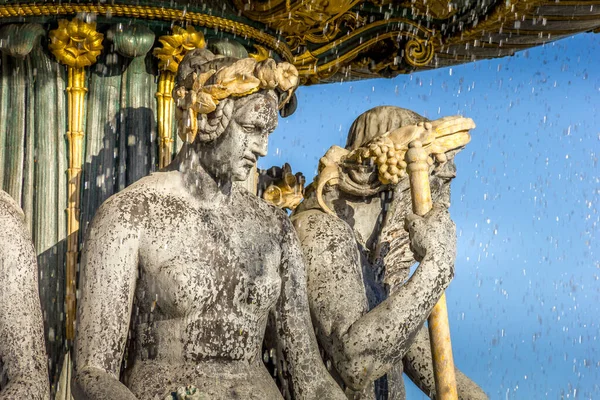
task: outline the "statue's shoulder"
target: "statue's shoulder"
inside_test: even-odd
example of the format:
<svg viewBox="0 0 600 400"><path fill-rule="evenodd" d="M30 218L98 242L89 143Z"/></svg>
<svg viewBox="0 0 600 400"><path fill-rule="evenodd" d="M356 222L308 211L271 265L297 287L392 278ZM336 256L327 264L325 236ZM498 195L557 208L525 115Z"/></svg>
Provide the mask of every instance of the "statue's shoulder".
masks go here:
<svg viewBox="0 0 600 400"><path fill-rule="evenodd" d="M154 173L142 178L121 191L113 195L104 202L98 210L94 219L97 220L117 220L124 224L137 224L141 220L147 218L152 210L152 205L158 202L163 198L172 195L178 188L176 182L180 180L178 172L175 171L171 172L166 172Z"/></svg>
<svg viewBox="0 0 600 400"><path fill-rule="evenodd" d="M258 218L262 220L271 220L276 219L285 222L289 222L289 218L285 211L280 208L269 203L242 187L233 186L233 193L236 203L242 207L242 211L248 213L256 213Z"/></svg>
<svg viewBox="0 0 600 400"><path fill-rule="evenodd" d="M0 266L3 264L2 259L7 255L12 257L20 255L26 254L29 260L35 259L30 233L26 226L24 214L17 202L7 193L0 190L0 240L3 244L0 248ZM23 263L23 267L29 265L28 263Z"/></svg>
<svg viewBox="0 0 600 400"><path fill-rule="evenodd" d="M308 209L293 213L291 220L297 232L301 238L312 237L320 241L333 242L337 243L346 242L355 242L356 238L355 233L351 226L345 221L336 215L326 213L319 209Z"/></svg>
<svg viewBox="0 0 600 400"><path fill-rule="evenodd" d="M1 190L0 191L0 218L16 219L22 223L24 219L24 215L22 210L16 201L7 193Z"/></svg>

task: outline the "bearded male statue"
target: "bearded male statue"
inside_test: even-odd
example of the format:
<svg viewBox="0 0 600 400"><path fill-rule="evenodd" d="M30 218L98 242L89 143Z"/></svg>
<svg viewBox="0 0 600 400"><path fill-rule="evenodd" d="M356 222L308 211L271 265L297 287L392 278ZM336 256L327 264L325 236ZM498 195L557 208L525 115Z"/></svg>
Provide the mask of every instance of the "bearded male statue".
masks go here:
<svg viewBox="0 0 600 400"><path fill-rule="evenodd" d="M180 65L173 94L177 104L180 135L185 143L172 163L165 169L144 178L108 199L97 212L87 232L82 258L75 352L74 397L78 399L272 399L283 398L262 360L262 342L268 318L275 322L279 349L285 358L291 378L291 391L296 399L346 399L321 361L309 314L305 273L301 251L293 226L285 214L234 183L247 179L258 158L266 154L268 138L278 124L277 111L290 97L298 81L297 71L292 65L268 59L238 58L216 55L204 48L189 52Z"/></svg>
<svg viewBox="0 0 600 400"><path fill-rule="evenodd" d="M0 190L0 359L0 400L21 399L44 400L49 399L49 388L47 362L44 342L42 313L38 291L38 271L35 252L30 235L25 225L23 212L15 201L5 192Z"/></svg>
<svg viewBox="0 0 600 400"><path fill-rule="evenodd" d="M309 303L318 341L332 374L351 399L405 399L402 370L426 393L435 398L435 392L428 332L422 325L453 277L456 248L455 228L447 209L450 203L450 181L455 175L454 155L470 140L468 130L475 127L470 119L452 117L430 122L414 112L396 107L385 106L372 109L359 116L352 126L345 150L334 145L321 160L318 177L307 189L306 198L294 212L292 219L302 245L307 268ZM434 208L422 218L412 214L408 180L404 158L409 141L422 140L430 155L430 178ZM461 372L457 371L458 392L461 399L487 399L485 393ZM410 277L410 267L416 260L421 263ZM387 381L374 382L386 374Z"/></svg>

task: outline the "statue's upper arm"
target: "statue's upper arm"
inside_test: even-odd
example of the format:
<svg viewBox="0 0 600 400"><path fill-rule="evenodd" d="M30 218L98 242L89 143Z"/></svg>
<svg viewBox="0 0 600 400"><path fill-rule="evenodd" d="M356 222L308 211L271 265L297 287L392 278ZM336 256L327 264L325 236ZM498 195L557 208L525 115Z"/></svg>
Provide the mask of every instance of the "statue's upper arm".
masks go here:
<svg viewBox="0 0 600 400"><path fill-rule="evenodd" d="M76 365L78 369L89 367L98 368L118 376L120 369L122 355L126 341L137 275L139 236L138 230L133 222L131 210L115 201L108 200L98 211L87 232L81 263L80 291L77 320Z"/></svg>
<svg viewBox="0 0 600 400"><path fill-rule="evenodd" d="M0 236L2 243L0 250L0 357L4 362L9 382L15 383L19 382L24 385L21 389L13 388L15 392L2 392L8 398L24 396L28 398L48 398L47 366L44 346L43 329L43 322L38 291L37 267L35 251L31 238L24 223L22 213L18 209L13 210L0 199Z"/></svg>
<svg viewBox="0 0 600 400"><path fill-rule="evenodd" d="M321 339L322 346L333 335L343 335L354 322L367 312L367 302L363 280L360 256L353 231L345 222L338 218L319 212L306 212L297 216L294 222L301 244L306 264L308 293L309 301L313 323Z"/></svg>

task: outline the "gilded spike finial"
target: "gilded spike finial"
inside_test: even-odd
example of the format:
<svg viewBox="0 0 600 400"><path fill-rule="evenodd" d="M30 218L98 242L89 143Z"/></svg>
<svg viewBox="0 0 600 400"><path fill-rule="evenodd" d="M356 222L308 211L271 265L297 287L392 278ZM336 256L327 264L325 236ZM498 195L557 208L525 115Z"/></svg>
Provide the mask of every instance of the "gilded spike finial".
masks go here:
<svg viewBox="0 0 600 400"><path fill-rule="evenodd" d="M174 110L174 105L172 94L175 82L175 75L180 63L188 52L197 48L204 48L206 44L203 33L195 30L193 26L190 25L186 28L175 26L171 35L160 36L159 41L164 47L154 49L153 55L159 59L159 68L161 72L158 83L158 89L156 95L157 99L159 143L159 169L167 166L171 161L173 141L172 134L172 117Z"/></svg>
<svg viewBox="0 0 600 400"><path fill-rule="evenodd" d="M76 309L76 272L77 268L80 203L81 170L83 159L83 141L84 135L83 126L85 111L86 79L85 68L94 64L103 49L102 42L104 36L96 31L96 23L87 23L75 17L72 21L60 20L58 28L49 32L50 41L49 48L59 62L67 66L68 74L68 126L67 137L69 144L67 227L68 236L67 247L66 278L66 302L67 306L66 325L66 335L69 340L74 339L74 333Z"/></svg>

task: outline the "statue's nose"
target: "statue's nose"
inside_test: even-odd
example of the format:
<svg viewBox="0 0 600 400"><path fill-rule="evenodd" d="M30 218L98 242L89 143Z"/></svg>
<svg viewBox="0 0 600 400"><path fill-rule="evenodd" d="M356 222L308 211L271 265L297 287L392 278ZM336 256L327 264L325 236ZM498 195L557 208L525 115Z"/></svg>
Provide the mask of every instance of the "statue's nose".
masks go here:
<svg viewBox="0 0 600 400"><path fill-rule="evenodd" d="M254 143L253 149L253 153L254 153L259 157L263 157L267 155L268 147L268 137L265 135L260 135Z"/></svg>

